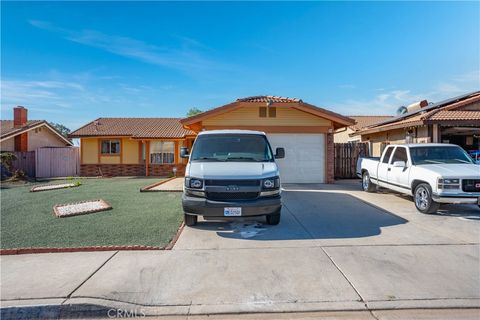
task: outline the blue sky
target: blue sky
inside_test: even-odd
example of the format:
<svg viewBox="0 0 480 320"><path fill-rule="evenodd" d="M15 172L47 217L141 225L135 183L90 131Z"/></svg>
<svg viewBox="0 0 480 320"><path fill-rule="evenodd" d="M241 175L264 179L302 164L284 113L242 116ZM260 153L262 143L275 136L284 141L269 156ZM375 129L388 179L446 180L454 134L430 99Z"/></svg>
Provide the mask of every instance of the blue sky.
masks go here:
<svg viewBox="0 0 480 320"><path fill-rule="evenodd" d="M346 115L367 114L393 114L397 107L422 99L435 101L479 89L480 2L409 2L405 3L387 2L245 2L241 3L209 2L177 3L167 2L86 2L2 2L1 41L1 119L11 118L13 105L23 105L29 108L29 117L63 123L73 129L99 117L182 117L192 106L205 110L228 103L239 97L266 94L295 97Z"/></svg>

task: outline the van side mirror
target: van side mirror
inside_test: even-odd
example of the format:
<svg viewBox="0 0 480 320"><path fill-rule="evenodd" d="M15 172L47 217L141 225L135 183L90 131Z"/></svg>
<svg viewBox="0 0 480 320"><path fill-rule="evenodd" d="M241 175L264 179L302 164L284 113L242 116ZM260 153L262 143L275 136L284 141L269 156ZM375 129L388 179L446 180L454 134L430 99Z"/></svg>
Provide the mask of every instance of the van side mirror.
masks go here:
<svg viewBox="0 0 480 320"><path fill-rule="evenodd" d="M277 159L281 159L285 157L285 149L280 147L278 147L277 149L276 147L276 151L275 158Z"/></svg>
<svg viewBox="0 0 480 320"><path fill-rule="evenodd" d="M405 161L396 161L393 163L393 167L397 167L404 168L406 167L406 165Z"/></svg>
<svg viewBox="0 0 480 320"><path fill-rule="evenodd" d="M183 158L189 158L189 154L188 149L187 147L181 147L180 150L180 157Z"/></svg>

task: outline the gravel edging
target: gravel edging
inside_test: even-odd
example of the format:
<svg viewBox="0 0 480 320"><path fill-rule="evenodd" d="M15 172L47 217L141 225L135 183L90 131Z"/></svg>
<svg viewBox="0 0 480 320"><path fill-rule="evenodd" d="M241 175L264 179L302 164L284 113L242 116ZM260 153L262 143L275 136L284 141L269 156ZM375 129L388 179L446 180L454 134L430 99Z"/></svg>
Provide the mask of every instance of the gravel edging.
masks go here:
<svg viewBox="0 0 480 320"><path fill-rule="evenodd" d="M93 213L110 210L112 209L112 206L104 200L102 199L96 199L92 200L88 200L65 204L57 204L53 206L53 212L56 217L60 218L69 217L87 214ZM77 212L67 213L63 213L61 212L61 208L67 206L80 205L88 203L94 203L97 202L101 203L101 207L91 209Z"/></svg>
<svg viewBox="0 0 480 320"><path fill-rule="evenodd" d="M162 181L154 183L150 185L148 185L140 189L140 192L167 192L169 191L163 190L150 190L153 188L160 185L168 182L174 179L179 178L177 177L173 177L166 179Z"/></svg>
<svg viewBox="0 0 480 320"><path fill-rule="evenodd" d="M30 192L39 192L55 190L62 189L64 189L77 187L81 186L73 183L65 183L63 184L49 184L39 185L35 186L30 189Z"/></svg>

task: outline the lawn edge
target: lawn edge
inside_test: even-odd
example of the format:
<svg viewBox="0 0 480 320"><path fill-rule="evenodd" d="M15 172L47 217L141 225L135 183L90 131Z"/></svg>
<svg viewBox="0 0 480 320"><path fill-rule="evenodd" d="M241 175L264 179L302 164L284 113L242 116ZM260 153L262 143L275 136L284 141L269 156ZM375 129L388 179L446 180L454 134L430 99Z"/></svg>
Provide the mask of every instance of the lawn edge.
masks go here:
<svg viewBox="0 0 480 320"><path fill-rule="evenodd" d="M174 236L166 246L162 247L139 245L127 245L97 246L75 247L40 247L4 249L0 249L0 255L8 255L31 254L54 253L79 252L87 252L110 251L141 251L164 250L172 250L174 246L179 238L184 228L185 224L182 222L176 232Z"/></svg>
<svg viewBox="0 0 480 320"><path fill-rule="evenodd" d="M179 177L172 177L146 186L140 189L140 192L180 192L182 191L174 190L150 190L153 188L160 185L170 181Z"/></svg>

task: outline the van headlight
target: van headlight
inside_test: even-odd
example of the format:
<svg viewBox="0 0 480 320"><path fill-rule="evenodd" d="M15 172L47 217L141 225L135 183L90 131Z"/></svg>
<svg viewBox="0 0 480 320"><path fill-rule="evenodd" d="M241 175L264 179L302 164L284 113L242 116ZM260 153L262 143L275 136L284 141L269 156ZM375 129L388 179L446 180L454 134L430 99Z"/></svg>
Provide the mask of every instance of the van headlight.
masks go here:
<svg viewBox="0 0 480 320"><path fill-rule="evenodd" d="M447 189L459 189L460 187L460 179L454 178L439 178L437 181L437 185L438 189L446 190Z"/></svg>
<svg viewBox="0 0 480 320"><path fill-rule="evenodd" d="M280 181L279 177L271 177L273 178L269 178L262 180L262 189L270 190L274 189L278 189L280 185Z"/></svg>
<svg viewBox="0 0 480 320"><path fill-rule="evenodd" d="M186 177L185 180L185 187L195 189L202 189L203 187L203 180L195 178Z"/></svg>

